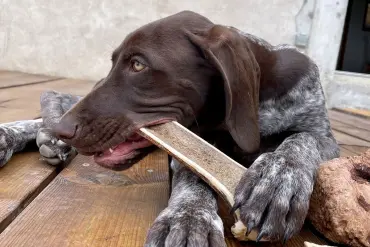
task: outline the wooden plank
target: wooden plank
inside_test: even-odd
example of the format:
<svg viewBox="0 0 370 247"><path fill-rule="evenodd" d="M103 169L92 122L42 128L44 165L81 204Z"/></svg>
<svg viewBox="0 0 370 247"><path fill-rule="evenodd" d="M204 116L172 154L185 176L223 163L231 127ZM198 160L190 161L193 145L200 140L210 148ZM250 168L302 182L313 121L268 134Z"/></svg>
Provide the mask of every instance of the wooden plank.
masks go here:
<svg viewBox="0 0 370 247"><path fill-rule="evenodd" d="M38 83L55 80L60 79L60 77L55 77L42 75L34 74L29 74L20 72L6 71L0 71L0 89L2 89L12 87L25 85L30 84Z"/></svg>
<svg viewBox="0 0 370 247"><path fill-rule="evenodd" d="M0 123L5 122L27 119L32 119L38 116L40 112L40 95L44 92L48 90L55 90L60 92L76 94L80 95L84 95L88 93L94 85L91 81L68 79L59 80L48 82L43 83L5 89L0 90L0 108L1 112L0 117Z"/></svg>
<svg viewBox="0 0 370 247"><path fill-rule="evenodd" d="M358 115L366 117L370 117L370 110L364 109L348 108L343 108L343 109L341 108L340 110L356 115Z"/></svg>
<svg viewBox="0 0 370 247"><path fill-rule="evenodd" d="M350 150L345 147L340 146L340 155L341 157L345 157L357 155L358 154Z"/></svg>
<svg viewBox="0 0 370 247"><path fill-rule="evenodd" d="M349 145L345 145L341 144L340 147L340 148L345 149L349 152L353 154L351 155L359 155L365 152L370 148L368 147L361 146Z"/></svg>
<svg viewBox="0 0 370 247"><path fill-rule="evenodd" d="M7 165L0 169L0 232L10 223L37 194L55 177L57 172L55 168L39 161L39 155L37 151L33 153L24 153L15 155ZM70 92L76 91L77 93L86 94L90 89L91 83L85 81L69 80L59 80L40 84L28 85L4 89L0 89L0 122L7 122L25 119L32 119L38 116L40 107L39 100L41 92L50 89L61 91ZM0 74L4 79L7 75L10 78L14 76L13 72L6 73L3 70ZM23 73L17 82L21 82L20 78L24 78ZM26 80L25 82L31 82Z"/></svg>
<svg viewBox="0 0 370 247"><path fill-rule="evenodd" d="M36 246L60 247L67 246L123 246L127 247L134 246L143 246L148 229L161 210L166 207L169 195L168 168L168 161L165 152L158 150L127 170L121 172L117 172L102 168L94 163L90 157L79 156L50 183L40 194L0 235L0 246L4 247L25 246L29 247Z"/></svg>
<svg viewBox="0 0 370 247"><path fill-rule="evenodd" d="M333 131L334 136L338 143L341 148L341 155L349 156L352 155L359 155L364 152L370 148L370 142L356 138L356 137L334 130Z"/></svg>
<svg viewBox="0 0 370 247"><path fill-rule="evenodd" d="M167 158L164 152L158 150L154 153L126 171L120 172L111 171L95 165L91 158L81 156L77 156L70 166L63 170L57 177L0 235L0 246L4 247L11 246L25 246L29 247L36 246L119 246L142 246L148 229L161 210L166 207L169 194L169 189L167 163ZM308 241L322 245L326 242L316 236L306 226L299 235L287 242L286 247L293 247L303 246L303 241ZM233 238L227 228L226 240L229 246L255 246L255 243L242 243ZM225 207L221 210L222 219L227 219L228 212ZM270 245L266 243L260 246L281 246L280 244Z"/></svg>
<svg viewBox="0 0 370 247"><path fill-rule="evenodd" d="M329 111L330 117L331 126L333 130L333 133L337 141L340 146L341 152L341 156L349 156L358 155L364 152L370 148L370 129L366 129L367 125L370 124L370 118L369 120L356 116L347 114L342 112L334 111Z"/></svg>
<svg viewBox="0 0 370 247"><path fill-rule="evenodd" d="M9 224L28 204L51 180L52 178L56 176L56 171L54 167L43 164L39 160L39 154L34 152L35 153L23 153L15 156L7 165L0 169L0 234Z"/></svg>
<svg viewBox="0 0 370 247"><path fill-rule="evenodd" d="M368 130L370 129L370 120L348 114L333 110L329 110L328 112L330 120L335 120L349 125L352 126L363 129Z"/></svg>
<svg viewBox="0 0 370 247"><path fill-rule="evenodd" d="M336 130L336 131L344 133L352 136L356 138L370 142L370 130L358 128L335 120L330 120L332 129Z"/></svg>
<svg viewBox="0 0 370 247"><path fill-rule="evenodd" d="M352 136L345 133L340 132L335 130L333 130L333 134L339 145L356 146L361 147L370 148L370 142L363 140L357 138Z"/></svg>

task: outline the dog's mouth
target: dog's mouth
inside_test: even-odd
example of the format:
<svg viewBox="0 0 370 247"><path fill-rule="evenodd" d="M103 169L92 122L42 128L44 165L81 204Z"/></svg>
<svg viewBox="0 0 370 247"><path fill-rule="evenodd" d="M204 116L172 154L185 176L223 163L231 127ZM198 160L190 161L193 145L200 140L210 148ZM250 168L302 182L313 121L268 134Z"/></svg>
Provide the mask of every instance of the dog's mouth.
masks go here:
<svg viewBox="0 0 370 247"><path fill-rule="evenodd" d="M110 146L107 142L105 146L111 147L104 150L94 150L93 152L77 148L78 152L83 155L89 156L93 156L95 162L99 165L110 169L117 170L123 170L129 168L146 155L148 154L156 148L152 143L143 137L135 130L131 135L120 142L111 143ZM136 130L140 129L140 127L147 127L168 122L174 119L161 119L154 121L150 122L141 126L136 126Z"/></svg>
<svg viewBox="0 0 370 247"><path fill-rule="evenodd" d="M98 164L105 167L112 168L116 168L119 166L123 166L127 164L133 162L129 162L137 156L143 149L154 145L149 141L138 134L134 132L134 134L127 139L127 140L104 151L94 153L94 161Z"/></svg>

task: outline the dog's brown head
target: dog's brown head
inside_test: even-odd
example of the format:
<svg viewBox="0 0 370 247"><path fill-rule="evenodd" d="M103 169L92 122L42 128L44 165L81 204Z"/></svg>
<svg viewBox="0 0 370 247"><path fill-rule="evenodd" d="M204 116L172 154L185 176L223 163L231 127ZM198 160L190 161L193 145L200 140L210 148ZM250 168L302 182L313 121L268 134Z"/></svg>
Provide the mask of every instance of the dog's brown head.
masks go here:
<svg viewBox="0 0 370 247"><path fill-rule="evenodd" d="M101 165L115 169L131 164L149 152L151 144L136 133L138 128L174 120L188 127L195 123L215 127L224 124L236 143L247 152L254 152L259 147L259 131L257 118L259 87L259 67L247 41L237 30L214 24L204 17L193 12L185 11L148 24L131 33L112 54L112 67L108 75L96 84L92 91L68 112L63 117L54 130L58 137L75 147L83 154L95 155L95 161Z"/></svg>

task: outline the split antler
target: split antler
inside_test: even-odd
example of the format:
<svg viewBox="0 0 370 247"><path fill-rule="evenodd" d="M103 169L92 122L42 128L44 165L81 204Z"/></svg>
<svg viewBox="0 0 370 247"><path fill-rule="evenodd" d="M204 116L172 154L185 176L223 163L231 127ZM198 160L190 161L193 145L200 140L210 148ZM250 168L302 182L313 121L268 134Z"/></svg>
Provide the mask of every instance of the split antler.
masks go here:
<svg viewBox="0 0 370 247"><path fill-rule="evenodd" d="M231 208L234 204L234 191L240 179L247 169L242 166L213 146L177 122L172 122L140 129L140 134L160 148L164 150L198 175L216 191L228 205ZM239 240L256 240L257 234L254 230L246 237L247 227L240 221L239 212L237 209L234 214L235 223L231 230L235 238Z"/></svg>

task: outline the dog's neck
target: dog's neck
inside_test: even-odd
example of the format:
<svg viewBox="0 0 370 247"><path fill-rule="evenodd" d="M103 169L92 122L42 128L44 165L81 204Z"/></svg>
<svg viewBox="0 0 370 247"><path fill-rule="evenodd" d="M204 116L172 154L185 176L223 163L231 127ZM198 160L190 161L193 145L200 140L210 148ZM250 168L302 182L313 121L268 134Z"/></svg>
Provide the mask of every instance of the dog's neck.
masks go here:
<svg viewBox="0 0 370 247"><path fill-rule="evenodd" d="M253 54L260 68L260 72L261 76L260 80L259 99L262 102L274 98L278 98L287 93L291 88L295 86L296 82L299 81L300 72L306 65L306 60L300 61L296 51L288 46L283 45L278 47L275 47L267 43L259 43L246 37L246 39Z"/></svg>

